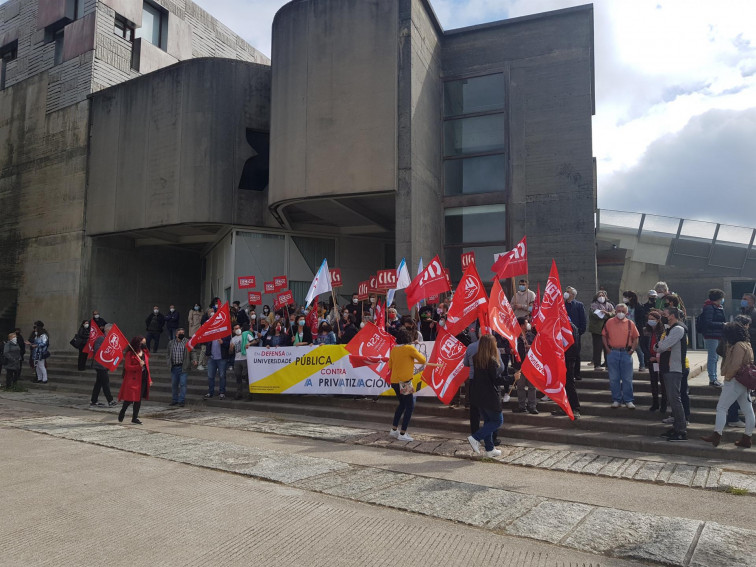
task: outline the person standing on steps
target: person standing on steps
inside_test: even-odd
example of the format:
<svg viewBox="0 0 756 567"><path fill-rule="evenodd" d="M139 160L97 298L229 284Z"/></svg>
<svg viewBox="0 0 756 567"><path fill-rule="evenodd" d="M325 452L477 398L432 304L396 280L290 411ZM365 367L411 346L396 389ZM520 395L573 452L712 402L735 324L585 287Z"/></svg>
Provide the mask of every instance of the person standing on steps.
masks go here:
<svg viewBox="0 0 756 567"><path fill-rule="evenodd" d="M84 371L86 368L86 363L89 355L83 351L89 340L90 334L90 321L86 320L83 320L78 331L77 332L75 338L75 344L77 345L78 353L77 367L79 371Z"/></svg>
<svg viewBox="0 0 756 567"><path fill-rule="evenodd" d="M46 365L46 360L50 357L49 344L49 336L42 321L35 322L34 333L32 340L26 343L30 347L32 352L30 359L36 372L37 378L36 383L47 384L48 380Z"/></svg>
<svg viewBox="0 0 756 567"><path fill-rule="evenodd" d="M667 404L667 398L666 391L660 373L659 358L653 348L661 339L664 329L662 322L662 313L654 309L648 312L646 325L643 329L643 335L641 339L641 346L644 350L646 363L649 373L652 397L652 405L648 411L658 411L663 414L666 414ZM658 401L661 393L661 405Z"/></svg>
<svg viewBox="0 0 756 567"><path fill-rule="evenodd" d="M704 344L707 351L707 371L709 378L709 385L717 388L721 388L722 384L718 379L718 371L717 367L719 359L717 352L717 348L722 340L722 331L726 322L726 318L723 307L725 294L723 290L717 289L711 289L708 293L708 298L703 307L702 314L700 319L702 328L697 331L704 335Z"/></svg>
<svg viewBox="0 0 756 567"><path fill-rule="evenodd" d="M151 352L156 353L158 350L160 338L165 324L165 317L160 311L158 306L154 306L153 311L145 320L147 335L146 339L147 349Z"/></svg>
<svg viewBox="0 0 756 567"><path fill-rule="evenodd" d="M679 322L682 314L679 309L671 307L666 309L669 328L664 338L653 348L660 361L660 369L669 402L671 406L674 421L673 428L667 433L668 441L687 441L687 422L681 396L681 391L684 371L686 366L687 346L687 328Z"/></svg>
<svg viewBox="0 0 756 567"><path fill-rule="evenodd" d="M602 366L601 360L603 353L604 363L606 367L607 353L604 349L602 334L604 326L609 319L614 316L615 311L613 306L607 299L606 291L600 289L594 297L589 309L588 330L592 336L593 355L591 364L593 365L595 370L601 370Z"/></svg>
<svg viewBox="0 0 756 567"><path fill-rule="evenodd" d="M754 354L750 344L750 337L746 328L738 323L727 323L723 328L723 336L727 344L725 357L722 366L722 372L724 380L716 410L716 418L714 432L710 435L701 439L715 446L719 444L727 418L727 412L733 402L737 402L745 417L745 430L740 440L735 442L737 446L745 448L751 447L752 443L751 439L756 422L752 401L749 390L734 378L742 367L754 362Z"/></svg>
<svg viewBox="0 0 756 567"><path fill-rule="evenodd" d="M21 350L18 344L18 339L15 333L10 333L8 337L8 342L3 346L2 357L3 366L6 371L6 391L16 386L20 372L21 364Z"/></svg>
<svg viewBox="0 0 756 567"><path fill-rule="evenodd" d="M184 407L185 403L188 373L197 362L192 362L191 354L186 349L187 342L185 329L179 327L176 331L176 337L168 342L167 353L167 360L171 373L172 400L169 406L177 406Z"/></svg>
<svg viewBox="0 0 756 567"><path fill-rule="evenodd" d="M109 407L115 407L117 404L112 395L109 382L109 372L107 368L98 363L95 357L93 364L96 374L96 378L90 401L90 407L96 407L105 405L97 401L101 390L105 396ZM103 329L104 334L97 337L93 346L93 355L94 357L103 345L106 335L112 328L113 324L106 324Z"/></svg>
<svg viewBox="0 0 756 567"><path fill-rule="evenodd" d="M501 397L499 388L508 384L506 369L502 364L495 339L491 334L485 334L477 342L478 346L477 351L473 356L474 378L469 381L471 404L477 408L483 418L484 423L482 427L467 438L475 454L480 454L480 441L484 442L487 457L497 457L501 455L501 451L495 448L493 441L493 433L499 429L503 423L503 419Z"/></svg>
<svg viewBox="0 0 756 567"><path fill-rule="evenodd" d="M573 373L575 381L580 381L582 378L580 370L581 356L580 358L581 342L581 338L587 329L587 318L584 304L576 299L578 292L573 286L567 286L564 292L565 306L568 316L571 321L577 328L577 334L573 335L575 340L577 356L570 361L573 365Z"/></svg>
<svg viewBox="0 0 756 567"><path fill-rule="evenodd" d="M634 321L627 318L628 308L623 302L615 307L616 316L608 320L604 326L602 333L604 347L607 353L607 362L609 374L609 383L613 401L611 407L618 409L621 405L630 409L635 409L633 390L633 366L632 355L637 350L639 338L638 330Z"/></svg>
<svg viewBox="0 0 756 567"><path fill-rule="evenodd" d="M396 335L397 345L390 351L389 362L389 369L391 377L391 385L395 392L399 403L394 416L392 427L390 431L390 436L402 441L413 441L414 439L406 433L414 408L414 388L412 384L415 363L426 364L426 358L411 344L412 340L408 332L404 329L400 329ZM402 419L401 430L397 430L400 420Z"/></svg>
<svg viewBox="0 0 756 567"><path fill-rule="evenodd" d="M131 422L138 425L142 424L138 417L142 399L149 400L149 390L152 383L150 374L149 363L150 354L146 347L146 340L141 336L134 336L130 343L130 347L124 352L124 366L122 382L118 398L123 404L118 416L118 421L122 423L129 405L133 404L132 417Z"/></svg>

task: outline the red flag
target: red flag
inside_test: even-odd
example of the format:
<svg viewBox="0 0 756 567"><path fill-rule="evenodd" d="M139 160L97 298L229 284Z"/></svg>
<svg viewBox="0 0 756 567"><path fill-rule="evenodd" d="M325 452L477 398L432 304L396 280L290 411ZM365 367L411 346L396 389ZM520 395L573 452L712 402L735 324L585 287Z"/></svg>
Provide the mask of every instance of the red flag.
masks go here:
<svg viewBox="0 0 756 567"><path fill-rule="evenodd" d="M318 333L318 320L317 305L313 304L307 312L306 317L306 323L310 329L314 338Z"/></svg>
<svg viewBox="0 0 756 567"><path fill-rule="evenodd" d="M375 322L378 327L385 329L386 327L386 311L385 304L381 304L381 302L377 300L375 308Z"/></svg>
<svg viewBox="0 0 756 567"><path fill-rule="evenodd" d="M103 334L99 327L96 323L94 319L90 320L89 338L87 343L82 350L83 352L88 353L88 358L92 358L94 355L94 343L98 337L103 336Z"/></svg>
<svg viewBox="0 0 756 567"><path fill-rule="evenodd" d="M514 357L519 360L517 348L517 338L522 333L513 310L498 280L494 279L490 300L488 306L488 317L491 327L509 343Z"/></svg>
<svg viewBox="0 0 756 567"><path fill-rule="evenodd" d="M544 293L543 300L543 305L548 301L555 304L560 317L560 327L562 342L564 346L565 350L571 347L574 343L575 339L572 333L572 329L566 308L560 282L555 263L553 262L551 270ZM545 315L541 315L542 309L535 315L535 307L533 321L538 330L545 320Z"/></svg>
<svg viewBox="0 0 756 567"><path fill-rule="evenodd" d="M508 252L495 256L495 261L491 268L495 274L495 278L502 279L529 273L528 272L526 238L525 235L514 249Z"/></svg>
<svg viewBox="0 0 756 567"><path fill-rule="evenodd" d="M534 322L538 317L539 311L540 313L541 298L540 281L537 286L537 290L533 304L533 309L531 317Z"/></svg>
<svg viewBox="0 0 756 567"><path fill-rule="evenodd" d="M474 263L470 263L466 269L458 286L448 312L446 330L452 335L458 335L468 325L477 318L478 311L485 308L487 301L487 295Z"/></svg>
<svg viewBox="0 0 756 567"><path fill-rule="evenodd" d="M354 368L376 365L382 363L386 363L389 361L389 357L379 356L363 356L350 354L349 357L350 365Z"/></svg>
<svg viewBox="0 0 756 567"><path fill-rule="evenodd" d="M463 364L464 357L466 349L464 345L442 327L439 331L429 363L440 365L436 367L427 366L424 370L422 376L423 381L435 392L440 401L447 405L452 401L460 386L470 376Z"/></svg>
<svg viewBox="0 0 756 567"><path fill-rule="evenodd" d="M409 308L411 309L422 300L436 294L447 292L451 290L449 281L437 254L423 271L415 277L405 291Z"/></svg>
<svg viewBox="0 0 756 567"><path fill-rule="evenodd" d="M105 367L110 371L115 371L123 357L124 350L129 347L129 343L116 324L113 324L111 329L105 336L104 340L94 357L95 361Z"/></svg>
<svg viewBox="0 0 756 567"><path fill-rule="evenodd" d="M379 357L386 360L385 362L378 362L374 364L367 364L371 369L383 379L387 380L389 369L387 361L390 353L391 348L395 345L396 341L384 328L379 327L371 322L367 322L365 325L345 347L350 354L362 357Z"/></svg>
<svg viewBox="0 0 756 567"><path fill-rule="evenodd" d="M222 338L231 335L232 331L230 321L230 317L228 301L218 309L215 315L206 321L191 338L187 343L186 348L190 351L194 349L197 344Z"/></svg>
<svg viewBox="0 0 756 567"><path fill-rule="evenodd" d="M483 309L478 309L478 320L479 324L480 336L491 333L491 327L489 322L489 318L487 310Z"/></svg>
<svg viewBox="0 0 756 567"><path fill-rule="evenodd" d="M556 297L561 296L558 274L555 263L553 261L549 282L554 284L556 292L548 286L541 308L542 317L538 328L538 332L522 366L522 372L531 383L554 401L574 420L574 417L566 395L565 386L566 377L565 346L561 329L562 325L562 318Z"/></svg>

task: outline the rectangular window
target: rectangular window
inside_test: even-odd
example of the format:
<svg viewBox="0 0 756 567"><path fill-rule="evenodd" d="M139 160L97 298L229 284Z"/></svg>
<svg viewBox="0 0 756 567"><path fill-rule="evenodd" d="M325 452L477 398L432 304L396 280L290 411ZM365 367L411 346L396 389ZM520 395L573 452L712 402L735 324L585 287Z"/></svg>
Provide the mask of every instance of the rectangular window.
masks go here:
<svg viewBox="0 0 756 567"><path fill-rule="evenodd" d="M120 15L115 15L114 31L115 35L124 39L130 42L133 42L135 33L135 29L133 25Z"/></svg>
<svg viewBox="0 0 756 567"><path fill-rule="evenodd" d="M488 153L501 152L505 150L506 139L505 114L493 114L489 115L460 119L448 120L444 123L444 149L446 157Z"/></svg>
<svg viewBox="0 0 756 567"><path fill-rule="evenodd" d="M84 7L84 0L74 0L74 13L73 15L75 20L82 18L84 14L83 15Z"/></svg>
<svg viewBox="0 0 756 567"><path fill-rule="evenodd" d="M145 1L143 5L143 10L142 27L136 31L136 37L142 38L165 51L167 44L167 13L155 5Z"/></svg>
<svg viewBox="0 0 756 567"><path fill-rule="evenodd" d="M444 86L445 96L444 101L444 112L446 117L457 116L466 114L499 111L504 110L505 102L505 79L503 73L446 82Z"/></svg>
<svg viewBox="0 0 756 567"><path fill-rule="evenodd" d="M493 258L495 254L499 254L508 250L505 241L500 244L489 246L450 246L445 248L445 267L450 270L450 277L453 283L459 282L462 276L463 270L461 263L461 255L469 252L473 252L475 256L475 262L478 272L488 287L487 276L490 272L490 268L494 262Z"/></svg>
<svg viewBox="0 0 756 567"><path fill-rule="evenodd" d="M460 244L487 243L502 242L506 241L506 206L503 204L491 205L449 208L445 210L445 240L447 245Z"/></svg>
<svg viewBox="0 0 756 567"><path fill-rule="evenodd" d="M445 196L452 196L483 193L501 192L506 190L506 169L507 163L506 156L502 154L489 156L475 157L464 159L449 159L444 162L445 170Z"/></svg>
<svg viewBox="0 0 756 567"><path fill-rule="evenodd" d="M0 48L0 90L5 89L6 85L7 65L13 60L17 59L18 51L18 42L17 40L9 44Z"/></svg>
<svg viewBox="0 0 756 567"><path fill-rule="evenodd" d="M64 33L64 29L60 29L53 33L54 49L54 65L60 65L63 61L63 53Z"/></svg>

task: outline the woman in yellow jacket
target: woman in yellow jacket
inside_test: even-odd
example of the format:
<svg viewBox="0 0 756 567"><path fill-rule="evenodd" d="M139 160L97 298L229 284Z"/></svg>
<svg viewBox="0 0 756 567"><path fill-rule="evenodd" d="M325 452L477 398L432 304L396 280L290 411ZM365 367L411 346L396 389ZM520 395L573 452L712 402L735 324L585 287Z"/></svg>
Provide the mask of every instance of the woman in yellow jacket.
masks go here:
<svg viewBox="0 0 756 567"><path fill-rule="evenodd" d="M389 435L402 441L410 441L414 439L406 433L414 408L414 389L412 385L415 363L426 364L426 359L411 343L412 339L408 331L402 328L398 331L396 336L398 345L392 349L389 358L389 365L392 387L396 393L399 403L394 416L393 425ZM396 430L403 413L401 431Z"/></svg>

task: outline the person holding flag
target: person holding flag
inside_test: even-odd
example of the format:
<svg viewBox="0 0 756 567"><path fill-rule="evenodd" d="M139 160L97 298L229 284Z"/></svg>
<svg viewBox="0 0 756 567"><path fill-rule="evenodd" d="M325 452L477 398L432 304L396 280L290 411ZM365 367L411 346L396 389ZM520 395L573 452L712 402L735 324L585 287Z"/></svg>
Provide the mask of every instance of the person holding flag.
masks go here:
<svg viewBox="0 0 756 567"><path fill-rule="evenodd" d="M150 356L145 338L141 336L134 336L130 342L130 348L124 355L124 367L122 383L118 398L123 404L118 416L118 421L123 422L128 407L133 403L132 418L131 423L139 425L143 424L138 417L142 399L149 399L149 390L152 383L149 366Z"/></svg>
<svg viewBox="0 0 756 567"><path fill-rule="evenodd" d="M117 403L111 393L109 381L109 369L101 363L98 354L107 336L111 331L114 325L109 323L105 325L103 329L105 334L99 336L95 341L93 349L94 357L93 365L96 373L96 380L93 389L90 402L90 407L97 407L105 405L97 401L101 390L108 403L108 407L115 407Z"/></svg>
<svg viewBox="0 0 756 567"><path fill-rule="evenodd" d="M494 447L493 434L500 428L503 423L502 405L499 388L507 385L506 370L501 361L495 339L490 333L479 338L477 351L473 357L474 378L469 381L471 404L477 408L484 420L483 426L467 438L474 453L480 454L480 441L484 442L487 457L498 457L502 452Z"/></svg>

